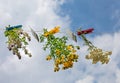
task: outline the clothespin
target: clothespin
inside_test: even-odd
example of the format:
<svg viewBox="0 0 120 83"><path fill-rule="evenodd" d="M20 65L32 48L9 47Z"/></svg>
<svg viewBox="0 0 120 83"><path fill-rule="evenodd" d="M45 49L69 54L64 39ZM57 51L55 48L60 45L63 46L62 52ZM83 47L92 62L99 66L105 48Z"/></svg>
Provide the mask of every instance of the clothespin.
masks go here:
<svg viewBox="0 0 120 83"><path fill-rule="evenodd" d="M37 41L39 42L39 38L35 31L31 28L30 27L32 34Z"/></svg>
<svg viewBox="0 0 120 83"><path fill-rule="evenodd" d="M18 28L22 28L22 25L11 26L9 25L6 27L6 31L13 30L11 29Z"/></svg>
<svg viewBox="0 0 120 83"><path fill-rule="evenodd" d="M70 38L72 38L72 41L73 39L76 43L77 42L77 38L75 34L69 29L66 30L66 31Z"/></svg>
<svg viewBox="0 0 120 83"><path fill-rule="evenodd" d="M94 29L95 28L88 28L90 29L83 30L79 29L77 32L77 35L86 34L92 33Z"/></svg>

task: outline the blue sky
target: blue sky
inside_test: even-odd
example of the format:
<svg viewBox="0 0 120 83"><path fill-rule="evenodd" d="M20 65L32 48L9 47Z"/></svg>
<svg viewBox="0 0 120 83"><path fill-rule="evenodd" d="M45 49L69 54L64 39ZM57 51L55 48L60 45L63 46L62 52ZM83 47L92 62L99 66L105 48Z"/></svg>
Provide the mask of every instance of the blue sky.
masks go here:
<svg viewBox="0 0 120 83"><path fill-rule="evenodd" d="M70 2L66 3L62 5L62 10L64 13L69 15L71 19L72 23L71 21L71 28L77 29L78 27L82 26L84 28L94 27L97 32L100 33L104 33L109 32L107 33L112 33L114 32L114 28L112 27L114 27L116 22L118 19L112 19L114 12L118 9L119 11L120 5L120 1L118 0L73 0Z"/></svg>
<svg viewBox="0 0 120 83"><path fill-rule="evenodd" d="M22 24L25 31L28 31L30 26L31 27L35 30L39 30L40 32L45 26L48 30L58 25L62 26L61 27L61 33L56 36L60 36L64 35L68 36L69 40L68 43L76 45L80 45L81 49L77 52L80 57L79 62L75 63L74 68L63 71L62 70L56 73L53 72L53 65L52 61L48 63L45 59L49 52L50 51L45 52L42 48L43 44L38 43L33 37L30 32L28 32L32 38L32 40L29 44L28 48L31 52L33 56L30 58L23 54L22 55L22 59L18 60L17 56L12 55L12 53L7 49L6 40L7 40L4 36L4 30L0 30L0 83L120 83L120 59L119 61L120 55L120 41L119 43L120 37L120 1L118 0L30 0L0 0L0 28L5 28L5 26L10 25L15 25ZM90 61L85 59L85 55L88 54L87 47L82 45L84 44L83 43L81 39L76 43L66 34L66 30L71 29L75 34L75 31L81 26L85 29L91 27L95 28L95 32L90 35L87 35L88 39L90 39L94 45L106 51L106 50L110 50L114 53L110 56L110 62L106 65L102 65L98 63L94 65Z"/></svg>

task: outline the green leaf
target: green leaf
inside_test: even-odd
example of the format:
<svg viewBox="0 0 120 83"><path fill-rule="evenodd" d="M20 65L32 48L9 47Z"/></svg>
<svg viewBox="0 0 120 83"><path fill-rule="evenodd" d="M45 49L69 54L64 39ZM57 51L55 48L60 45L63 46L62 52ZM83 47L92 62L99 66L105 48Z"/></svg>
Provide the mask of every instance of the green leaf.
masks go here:
<svg viewBox="0 0 120 83"><path fill-rule="evenodd" d="M44 38L45 39L43 35L40 35L40 42L44 42Z"/></svg>

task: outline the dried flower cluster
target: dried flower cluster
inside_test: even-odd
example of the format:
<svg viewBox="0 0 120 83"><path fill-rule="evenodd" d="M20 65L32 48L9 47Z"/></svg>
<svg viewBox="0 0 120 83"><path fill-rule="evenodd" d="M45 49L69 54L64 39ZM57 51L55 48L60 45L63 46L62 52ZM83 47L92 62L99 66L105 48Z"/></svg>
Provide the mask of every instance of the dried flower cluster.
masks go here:
<svg viewBox="0 0 120 83"><path fill-rule="evenodd" d="M86 59L92 59L92 63L95 64L100 61L103 65L104 64L106 63L106 65L109 61L109 55L111 55L113 53L110 51L103 52L102 49L96 48L93 49L90 51L90 54L86 55Z"/></svg>
<svg viewBox="0 0 120 83"><path fill-rule="evenodd" d="M23 49L25 54L29 55L30 58L32 56L31 53L30 54L26 48L26 45L28 45L27 38L29 42L30 40L31 42L31 39L29 35L20 28L15 28L11 30L6 30L4 33L7 38L8 38L7 42L8 44L8 48L10 52L11 50L13 54L18 56L19 59L21 59L21 55L19 51L19 49Z"/></svg>
<svg viewBox="0 0 120 83"><path fill-rule="evenodd" d="M46 40L47 38L47 41L44 48L45 51L47 47L48 48L50 49L50 54L46 57L46 61L47 59L48 61L52 59L54 60L54 72L55 72L59 71L62 66L63 71L64 70L70 68L72 68L75 61L76 62L77 62L78 56L76 53L76 50L74 46L72 45L68 45L66 44L67 38L68 37L63 36L62 38L56 37L53 35L61 30L58 29L61 27L57 26L59 27L56 27L53 29L49 31L46 30L48 29L44 29L44 35L43 33L40 37L40 41L43 42L45 38ZM78 45L77 48L79 49Z"/></svg>
<svg viewBox="0 0 120 83"><path fill-rule="evenodd" d="M86 54L86 59L91 59L93 64L97 64L95 63L100 62L103 64L107 63L106 64L109 62L110 58L109 57L112 53L112 51L104 51L101 49L94 46L83 34L79 35L81 36L85 43L85 46L86 44L89 48L87 49L91 52L87 55Z"/></svg>

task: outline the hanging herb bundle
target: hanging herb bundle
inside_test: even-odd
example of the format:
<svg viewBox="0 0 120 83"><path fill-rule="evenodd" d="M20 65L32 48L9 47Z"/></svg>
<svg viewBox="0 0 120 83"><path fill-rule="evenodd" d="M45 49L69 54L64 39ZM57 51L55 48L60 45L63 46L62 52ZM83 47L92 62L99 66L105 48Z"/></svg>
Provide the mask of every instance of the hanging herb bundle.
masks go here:
<svg viewBox="0 0 120 83"><path fill-rule="evenodd" d="M103 51L102 49L98 48L91 43L84 35L85 34L80 34L81 30L79 30L77 34L82 38L85 43L85 45L89 46L88 47L88 51L90 52L87 56L86 54L86 59L91 59L92 60L92 64L96 64L97 62L101 62L103 64L108 64L108 63L110 59L109 57L112 53L112 51ZM90 33L92 31L90 30L86 31Z"/></svg>
<svg viewBox="0 0 120 83"><path fill-rule="evenodd" d="M13 54L18 56L19 59L21 59L21 54L19 50L20 49L24 50L24 52L27 56L28 54L30 58L32 56L31 53L30 54L26 48L26 45L28 45L28 41L31 41L31 39L29 35L27 34L29 33L24 32L22 28L22 25L19 25L17 26L9 27L11 26L6 27L6 31L4 33L6 38L7 36L8 39L6 43L8 44L8 48L10 52L11 50Z"/></svg>
<svg viewBox="0 0 120 83"><path fill-rule="evenodd" d="M54 60L54 72L55 72L59 71L62 66L63 71L64 70L70 68L72 68L75 61L76 63L78 59L78 55L76 54L76 50L78 50L74 47L76 46L71 45L67 45L66 43L68 39L68 38L64 36L60 38L59 37L55 37L54 34L59 32L60 30L59 31L60 27L58 26L55 27L55 28L49 31L46 29L44 29L44 33L40 35L40 42L44 42L44 40L48 40L47 41L44 47L43 48L45 51L48 47L50 50L50 54L46 57L46 61L47 59L48 61L52 59ZM78 45L77 48L79 48Z"/></svg>

